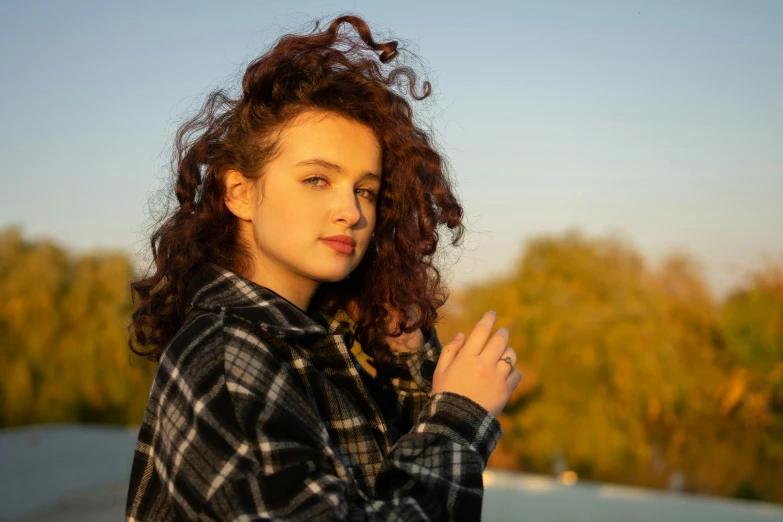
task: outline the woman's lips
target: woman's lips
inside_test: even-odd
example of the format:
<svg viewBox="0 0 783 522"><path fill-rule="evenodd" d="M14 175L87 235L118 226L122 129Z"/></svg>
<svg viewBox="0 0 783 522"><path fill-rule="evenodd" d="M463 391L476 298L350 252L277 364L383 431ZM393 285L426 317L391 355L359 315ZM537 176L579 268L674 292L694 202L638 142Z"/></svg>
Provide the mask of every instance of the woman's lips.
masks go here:
<svg viewBox="0 0 783 522"><path fill-rule="evenodd" d="M340 253L349 254L353 253L355 247L339 241L323 239L321 241L336 251Z"/></svg>

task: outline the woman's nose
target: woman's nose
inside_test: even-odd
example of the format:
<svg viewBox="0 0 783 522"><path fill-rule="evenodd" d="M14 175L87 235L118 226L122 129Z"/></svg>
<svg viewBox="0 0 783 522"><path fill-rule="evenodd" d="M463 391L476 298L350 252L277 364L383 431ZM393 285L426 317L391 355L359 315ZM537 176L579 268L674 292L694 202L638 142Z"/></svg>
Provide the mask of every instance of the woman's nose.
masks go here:
<svg viewBox="0 0 783 522"><path fill-rule="evenodd" d="M361 219L361 210L358 197L351 188L351 190L343 190L335 191L334 214L336 220L345 222L351 227Z"/></svg>

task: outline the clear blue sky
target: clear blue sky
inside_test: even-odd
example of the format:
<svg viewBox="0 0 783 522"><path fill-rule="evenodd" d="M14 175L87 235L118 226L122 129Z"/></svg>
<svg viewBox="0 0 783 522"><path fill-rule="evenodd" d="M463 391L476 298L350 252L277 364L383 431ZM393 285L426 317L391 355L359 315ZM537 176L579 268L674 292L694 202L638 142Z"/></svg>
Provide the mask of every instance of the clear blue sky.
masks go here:
<svg viewBox="0 0 783 522"><path fill-rule="evenodd" d="M472 232L451 281L456 285L484 279L511 266L527 238L577 227L589 234L619 233L653 262L671 251L686 251L703 261L707 278L717 293L722 293L765 257L783 255L783 1L705 1L377 2L257 2L5 2L0 5L0 227L20 223L29 236L48 236L75 250L116 247L134 253L146 247L147 202L167 164L171 135L211 88L235 85L244 65L282 34L315 17L349 11L364 16L372 25L411 42L429 66L437 97L423 117L430 119L457 179Z"/></svg>

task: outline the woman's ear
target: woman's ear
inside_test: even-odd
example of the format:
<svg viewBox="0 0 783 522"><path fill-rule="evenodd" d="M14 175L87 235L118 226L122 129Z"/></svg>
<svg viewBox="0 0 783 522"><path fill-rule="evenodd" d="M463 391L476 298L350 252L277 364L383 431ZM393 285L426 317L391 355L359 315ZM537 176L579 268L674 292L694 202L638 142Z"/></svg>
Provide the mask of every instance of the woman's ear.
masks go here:
<svg viewBox="0 0 783 522"><path fill-rule="evenodd" d="M222 177L225 189L225 193L224 202L227 208L239 219L252 222L253 208L258 202L256 199L256 191L254 188L254 180L248 179L239 171L232 169L227 169Z"/></svg>

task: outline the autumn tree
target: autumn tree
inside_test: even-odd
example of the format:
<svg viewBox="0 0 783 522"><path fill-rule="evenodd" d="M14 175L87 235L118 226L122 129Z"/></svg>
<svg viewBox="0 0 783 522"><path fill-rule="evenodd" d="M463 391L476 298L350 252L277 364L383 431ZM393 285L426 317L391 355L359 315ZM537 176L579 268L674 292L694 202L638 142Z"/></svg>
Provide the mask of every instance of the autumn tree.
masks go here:
<svg viewBox="0 0 783 522"><path fill-rule="evenodd" d="M0 302L5 303L0 309L0 365L3 369L3 378L0 383L0 426L11 426L31 423L77 421L94 422L138 423L145 406L153 367L145 361L129 356L126 328L131 308L128 284L134 272L128 257L122 254L96 254L73 257L49 241L26 242L17 228L0 232Z"/></svg>

